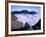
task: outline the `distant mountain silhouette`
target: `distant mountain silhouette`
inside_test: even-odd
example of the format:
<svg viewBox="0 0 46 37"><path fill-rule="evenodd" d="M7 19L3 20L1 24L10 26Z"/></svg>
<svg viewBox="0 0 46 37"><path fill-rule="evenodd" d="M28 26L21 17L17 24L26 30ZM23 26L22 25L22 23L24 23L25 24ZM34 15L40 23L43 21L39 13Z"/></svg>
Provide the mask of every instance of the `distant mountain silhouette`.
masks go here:
<svg viewBox="0 0 46 37"><path fill-rule="evenodd" d="M15 14L36 14L36 12L34 11L30 11L30 12L27 10L24 10L20 11L14 11L10 13Z"/></svg>
<svg viewBox="0 0 46 37"><path fill-rule="evenodd" d="M34 11L31 11L30 14L38 14Z"/></svg>
<svg viewBox="0 0 46 37"><path fill-rule="evenodd" d="M21 12L20 10L20 13L24 13L25 14L30 12L26 10L22 10Z"/></svg>
<svg viewBox="0 0 46 37"><path fill-rule="evenodd" d="M14 14L19 14L21 12L17 11L14 11L10 13Z"/></svg>

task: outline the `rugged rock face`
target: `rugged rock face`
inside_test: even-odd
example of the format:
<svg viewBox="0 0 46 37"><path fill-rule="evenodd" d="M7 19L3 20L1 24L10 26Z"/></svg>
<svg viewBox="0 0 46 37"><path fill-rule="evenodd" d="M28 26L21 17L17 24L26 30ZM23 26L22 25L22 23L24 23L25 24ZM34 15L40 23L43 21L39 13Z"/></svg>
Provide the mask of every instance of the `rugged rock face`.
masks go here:
<svg viewBox="0 0 46 37"><path fill-rule="evenodd" d="M17 21L17 17L13 15L11 15L11 29L18 29L23 27L23 26L22 22Z"/></svg>

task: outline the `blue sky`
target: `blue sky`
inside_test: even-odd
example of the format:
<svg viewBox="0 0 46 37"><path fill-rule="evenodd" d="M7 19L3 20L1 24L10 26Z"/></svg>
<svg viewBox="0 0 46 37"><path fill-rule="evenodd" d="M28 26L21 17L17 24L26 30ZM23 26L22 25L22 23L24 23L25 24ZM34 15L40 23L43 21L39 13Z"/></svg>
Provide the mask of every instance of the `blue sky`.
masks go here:
<svg viewBox="0 0 46 37"><path fill-rule="evenodd" d="M11 8L12 13L14 11L19 11L24 10L33 11L40 12L40 7L34 6L18 6L12 5Z"/></svg>

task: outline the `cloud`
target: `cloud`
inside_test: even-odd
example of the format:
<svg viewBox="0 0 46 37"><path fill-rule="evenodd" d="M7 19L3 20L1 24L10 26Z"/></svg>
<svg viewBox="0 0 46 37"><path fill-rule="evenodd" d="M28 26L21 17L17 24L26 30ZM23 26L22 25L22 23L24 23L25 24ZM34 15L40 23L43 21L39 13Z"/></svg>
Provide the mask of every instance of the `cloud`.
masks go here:
<svg viewBox="0 0 46 37"><path fill-rule="evenodd" d="M21 10L23 11L15 11L11 13L15 15L14 16L18 17L17 18L17 21L19 21L23 23L23 25L24 27L26 22L30 25L28 26L33 26L39 21L40 17L41 16L34 11L30 11L30 12L26 10ZM33 14L35 15L32 15Z"/></svg>

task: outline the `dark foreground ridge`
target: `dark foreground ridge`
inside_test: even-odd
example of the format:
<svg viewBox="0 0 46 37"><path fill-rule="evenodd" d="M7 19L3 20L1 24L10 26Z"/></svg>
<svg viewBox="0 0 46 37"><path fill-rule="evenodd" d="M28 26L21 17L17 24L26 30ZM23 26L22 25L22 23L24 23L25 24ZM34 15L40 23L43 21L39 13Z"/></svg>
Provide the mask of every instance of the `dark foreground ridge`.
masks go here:
<svg viewBox="0 0 46 37"><path fill-rule="evenodd" d="M25 27L18 29L11 29L11 31L20 31L31 30L29 25L27 24L29 23L25 23ZM39 22L34 25L36 26L32 26L32 30L40 30L41 28L41 19L38 21Z"/></svg>

